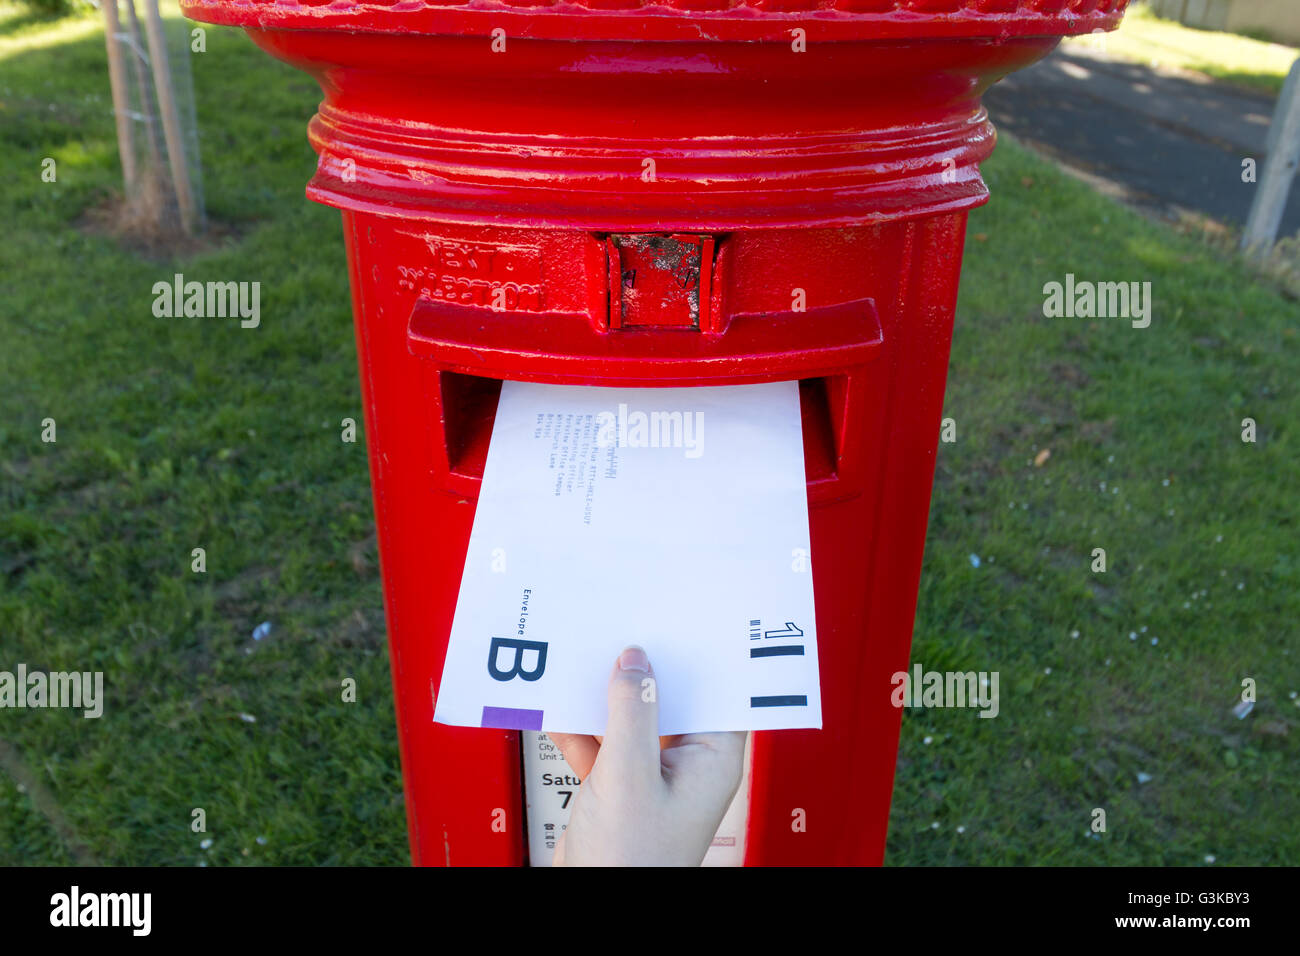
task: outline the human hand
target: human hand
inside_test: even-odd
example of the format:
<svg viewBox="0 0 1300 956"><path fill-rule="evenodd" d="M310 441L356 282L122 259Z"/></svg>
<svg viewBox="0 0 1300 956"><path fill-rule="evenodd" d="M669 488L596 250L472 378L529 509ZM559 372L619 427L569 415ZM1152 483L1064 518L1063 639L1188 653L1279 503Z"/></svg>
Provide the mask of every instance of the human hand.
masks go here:
<svg viewBox="0 0 1300 956"><path fill-rule="evenodd" d="M637 646L622 651L608 682L609 715L605 737L549 733L583 783L573 801L568 827L561 836L554 852L554 866L699 866L740 783L746 736L744 732L705 733L658 737L658 687L646 653Z"/></svg>

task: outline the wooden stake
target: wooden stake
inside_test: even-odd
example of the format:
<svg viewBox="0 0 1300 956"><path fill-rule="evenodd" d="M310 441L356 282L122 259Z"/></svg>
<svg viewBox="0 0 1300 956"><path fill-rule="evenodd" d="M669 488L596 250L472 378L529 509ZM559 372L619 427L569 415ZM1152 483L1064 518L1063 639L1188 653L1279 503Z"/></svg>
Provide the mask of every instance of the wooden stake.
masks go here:
<svg viewBox="0 0 1300 956"><path fill-rule="evenodd" d="M117 12L117 0L101 0L105 23L106 46L119 152L126 191L129 197L136 190L137 177L130 122L126 70L118 37L119 27Z"/></svg>
<svg viewBox="0 0 1300 956"><path fill-rule="evenodd" d="M144 0L147 28L154 79L173 182L181 218L182 229L187 234L193 234L197 224L197 212L186 160L181 126L173 89L162 23L157 0Z"/></svg>
<svg viewBox="0 0 1300 956"><path fill-rule="evenodd" d="M124 0L133 53L131 58L132 72L137 85L141 112L144 119L146 139L150 156L150 169L146 170L155 182L161 174L162 150L158 135L152 79L142 66L146 60L144 44L133 0ZM156 197L149 197L149 204L156 202Z"/></svg>

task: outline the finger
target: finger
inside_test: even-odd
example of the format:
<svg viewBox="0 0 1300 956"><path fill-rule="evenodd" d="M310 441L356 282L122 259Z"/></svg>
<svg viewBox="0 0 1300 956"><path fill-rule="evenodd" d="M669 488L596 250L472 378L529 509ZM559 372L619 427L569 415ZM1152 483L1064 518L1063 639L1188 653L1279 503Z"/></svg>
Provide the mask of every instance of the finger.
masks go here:
<svg viewBox="0 0 1300 956"><path fill-rule="evenodd" d="M652 667L644 650L634 646L625 649L620 655L611 675L608 692L609 714L604 737L597 757L600 767L606 767L618 778L645 779L660 776L660 751L658 729L658 691Z"/></svg>
<svg viewBox="0 0 1300 956"><path fill-rule="evenodd" d="M555 733L548 732L547 736L559 749L572 770L583 780L590 772L599 750L599 744L596 738L590 735Z"/></svg>
<svg viewBox="0 0 1300 956"><path fill-rule="evenodd" d="M561 834L556 844L552 857L552 867L564 867L565 850L567 830Z"/></svg>

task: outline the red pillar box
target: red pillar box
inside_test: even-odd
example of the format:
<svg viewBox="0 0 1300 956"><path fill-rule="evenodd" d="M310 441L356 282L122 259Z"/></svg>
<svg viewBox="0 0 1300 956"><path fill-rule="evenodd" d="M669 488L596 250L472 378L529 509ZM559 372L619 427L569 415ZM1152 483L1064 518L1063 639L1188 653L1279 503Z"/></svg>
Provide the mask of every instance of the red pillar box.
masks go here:
<svg viewBox="0 0 1300 956"><path fill-rule="evenodd" d="M325 98L308 131L320 159L308 197L343 210L413 856L417 864L517 864L527 861L518 733L437 725L432 718L501 379L602 386L684 386L799 380L803 408L824 729L753 734L744 858L747 864L879 864L883 855L901 714L890 704L891 674L907 669L967 212L988 198L977 164L991 153L995 136L979 97L993 81L1046 55L1062 36L1114 28L1128 0L674 0L654 7L635 0L403 0L399 1L181 0L188 17L244 27L262 48L318 78Z"/></svg>

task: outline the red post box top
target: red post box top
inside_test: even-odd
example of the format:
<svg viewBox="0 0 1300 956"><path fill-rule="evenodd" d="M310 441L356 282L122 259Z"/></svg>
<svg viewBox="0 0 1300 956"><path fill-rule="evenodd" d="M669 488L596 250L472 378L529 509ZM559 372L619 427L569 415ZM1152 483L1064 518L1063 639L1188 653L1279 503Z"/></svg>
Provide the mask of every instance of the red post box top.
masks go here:
<svg viewBox="0 0 1300 956"><path fill-rule="evenodd" d="M259 46L317 77L325 96L308 134L320 158L307 195L332 206L379 215L466 224L660 233L864 224L969 209L988 198L977 166L993 149L994 132L979 98L993 81L1046 55L1062 36L1116 27L1129 0L629 0L181 0L182 12L194 19L245 27Z"/></svg>
<svg viewBox="0 0 1300 956"><path fill-rule="evenodd" d="M516 38L579 40L688 40L743 41L788 39L790 29L804 28L812 40L1053 37L1113 29L1130 0L666 0L408 0L361 2L357 0L182 0L181 7L193 19L252 28L323 29L432 35L488 35L497 28Z"/></svg>

